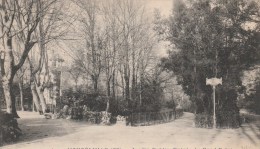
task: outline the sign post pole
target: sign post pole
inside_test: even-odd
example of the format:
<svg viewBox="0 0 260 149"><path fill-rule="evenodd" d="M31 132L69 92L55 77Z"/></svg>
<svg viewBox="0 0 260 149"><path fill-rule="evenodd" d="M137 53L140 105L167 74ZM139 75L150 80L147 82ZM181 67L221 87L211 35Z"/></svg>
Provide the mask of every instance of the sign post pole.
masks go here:
<svg viewBox="0 0 260 149"><path fill-rule="evenodd" d="M213 113L214 111L213 116L213 121L214 119L213 127L215 130L216 126L216 108L215 103L216 105L215 98L215 86L212 86L213 90L213 101L214 109Z"/></svg>
<svg viewBox="0 0 260 149"><path fill-rule="evenodd" d="M218 79L220 78L212 78L210 79L206 78L206 85L211 85L213 90L213 127L215 130L216 126L216 110L215 95L215 90L216 86L220 84L222 85L222 78Z"/></svg>

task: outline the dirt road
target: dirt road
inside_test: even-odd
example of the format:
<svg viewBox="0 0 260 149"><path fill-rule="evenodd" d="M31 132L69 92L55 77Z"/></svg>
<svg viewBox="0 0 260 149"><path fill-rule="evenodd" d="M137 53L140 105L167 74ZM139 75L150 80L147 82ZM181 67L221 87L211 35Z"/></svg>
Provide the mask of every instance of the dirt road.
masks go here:
<svg viewBox="0 0 260 149"><path fill-rule="evenodd" d="M112 126L92 125L85 122L80 122L68 120L59 120L45 119L36 113L28 112L19 112L21 119L18 120L20 128L23 130L23 135L17 143L3 146L3 148L10 149L59 149L82 148L92 148L106 149L118 148L123 149L127 148L144 149L157 149L161 148L168 149L178 148L179 149L183 148L187 149L211 149L215 148L222 149L260 149L260 120L250 124L244 124L240 129L210 129L194 128L193 123L194 115L190 113L185 113L184 116L170 123L151 126L131 127L125 126L122 122Z"/></svg>

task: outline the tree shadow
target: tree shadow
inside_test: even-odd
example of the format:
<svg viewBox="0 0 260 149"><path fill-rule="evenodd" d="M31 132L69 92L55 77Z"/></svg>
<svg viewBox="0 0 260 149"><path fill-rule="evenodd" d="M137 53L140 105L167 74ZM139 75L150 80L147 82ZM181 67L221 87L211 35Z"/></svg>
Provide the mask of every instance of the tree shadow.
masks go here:
<svg viewBox="0 0 260 149"><path fill-rule="evenodd" d="M216 132L214 135L210 136L211 138L210 142L213 143L217 137L219 135L221 135L219 134L223 131L221 129L217 129L215 130ZM214 130L215 129L211 130L214 131Z"/></svg>
<svg viewBox="0 0 260 149"><path fill-rule="evenodd" d="M250 123L249 127L256 137L260 140L260 120L257 125L257 123L251 124Z"/></svg>
<svg viewBox="0 0 260 149"><path fill-rule="evenodd" d="M18 119L18 123L21 130L22 130L22 134L19 138L17 142L5 143L4 146L12 145L13 144L28 143L28 144L37 140L38 140L51 137L58 137L67 135L72 134L77 132L83 127L88 127L90 124L88 122L68 120L64 119L55 119L35 118L27 118L25 119Z"/></svg>
<svg viewBox="0 0 260 149"><path fill-rule="evenodd" d="M241 129L243 135L246 136L255 146L259 141L260 143L260 121L254 121L254 122L243 124L240 129ZM255 136L257 137L252 137Z"/></svg>

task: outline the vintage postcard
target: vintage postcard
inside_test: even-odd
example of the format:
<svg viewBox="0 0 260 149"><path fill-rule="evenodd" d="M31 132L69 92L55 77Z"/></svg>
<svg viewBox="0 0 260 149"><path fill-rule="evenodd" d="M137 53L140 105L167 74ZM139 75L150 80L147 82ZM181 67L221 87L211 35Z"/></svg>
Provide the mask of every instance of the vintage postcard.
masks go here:
<svg viewBox="0 0 260 149"><path fill-rule="evenodd" d="M6 149L260 149L260 143L260 0L255 0L1 0L0 5L0 136L0 149Z"/></svg>

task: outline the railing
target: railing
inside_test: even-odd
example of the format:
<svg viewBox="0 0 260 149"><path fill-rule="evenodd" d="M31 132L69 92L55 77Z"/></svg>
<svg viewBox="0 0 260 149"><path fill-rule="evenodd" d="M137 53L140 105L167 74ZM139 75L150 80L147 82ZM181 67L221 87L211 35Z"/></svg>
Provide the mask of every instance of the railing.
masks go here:
<svg viewBox="0 0 260 149"><path fill-rule="evenodd" d="M144 126L153 125L157 124L170 122L175 120L183 115L183 110L181 109L177 109L175 110L169 110L157 112L153 112L137 113L132 113L127 119L127 124L133 126Z"/></svg>

